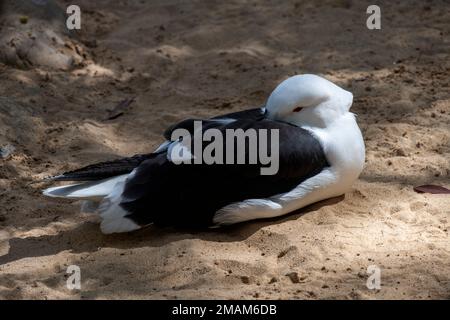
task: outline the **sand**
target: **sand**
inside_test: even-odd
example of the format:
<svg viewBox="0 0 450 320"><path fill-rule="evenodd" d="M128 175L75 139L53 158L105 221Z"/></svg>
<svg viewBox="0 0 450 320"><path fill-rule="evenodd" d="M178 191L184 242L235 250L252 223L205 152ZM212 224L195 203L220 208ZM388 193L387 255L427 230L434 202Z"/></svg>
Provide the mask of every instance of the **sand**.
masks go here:
<svg viewBox="0 0 450 320"><path fill-rule="evenodd" d="M448 1L413 1L403 2L381 1L382 29L370 31L365 26L367 2L339 0L319 1L95 1L79 0L82 10L82 30L73 34L65 33L58 19L53 22L62 43L37 38L61 53L57 64L30 50L30 62L16 56L0 64L0 147L10 144L16 149L9 157L0 160L0 299L219 299L450 299L450 197L446 195L417 194L412 187L422 184L435 184L450 187L450 31ZM296 73L316 73L329 79L354 93L353 112L357 114L367 148L365 169L351 191L343 197L323 202L278 219L251 222L224 229L199 231L152 227L130 234L106 236L100 233L97 216L79 213L79 203L42 197L40 191L47 183L33 183L43 177L99 161L150 151L164 140L161 135L167 125L187 117L211 116L262 105L277 83ZM69 290L66 286L68 265L78 265L81 270L81 290ZM366 284L370 264L381 269L381 289L369 290ZM106 120L111 109L121 101L134 96L136 100L118 119ZM13 16L17 28L51 28L48 24L30 17L27 24L22 24ZM7 29L2 19L0 35Z"/></svg>

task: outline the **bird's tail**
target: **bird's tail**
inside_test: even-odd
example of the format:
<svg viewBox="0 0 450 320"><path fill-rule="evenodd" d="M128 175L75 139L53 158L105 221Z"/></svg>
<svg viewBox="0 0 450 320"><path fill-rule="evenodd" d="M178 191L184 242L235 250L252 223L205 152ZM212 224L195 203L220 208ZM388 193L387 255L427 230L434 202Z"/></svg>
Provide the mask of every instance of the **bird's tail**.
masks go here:
<svg viewBox="0 0 450 320"><path fill-rule="evenodd" d="M156 153L150 154L138 155L128 158L124 158L107 162L98 163L56 176L47 178L46 181L75 181L74 184L49 188L44 190L43 194L50 197L65 198L79 200L83 200L81 212L85 212L98 213L102 219L101 226L101 231L105 234L134 231L142 227L126 216L130 213L121 207L122 195L128 177L133 175L133 171L144 161L151 159Z"/></svg>
<svg viewBox="0 0 450 320"><path fill-rule="evenodd" d="M44 196L73 199L84 200L88 199L93 200L100 200L110 194L117 183L126 181L128 174L118 176L114 177L96 181L92 181L62 186L47 188L43 192Z"/></svg>
<svg viewBox="0 0 450 320"><path fill-rule="evenodd" d="M87 213L98 213L102 219L101 226L102 233L107 234L134 231L142 227L127 217L128 212L120 206L122 199L121 195L125 185L128 174L124 174L116 177L100 180L49 188L43 191L44 195L52 197L65 198L83 200L81 211Z"/></svg>

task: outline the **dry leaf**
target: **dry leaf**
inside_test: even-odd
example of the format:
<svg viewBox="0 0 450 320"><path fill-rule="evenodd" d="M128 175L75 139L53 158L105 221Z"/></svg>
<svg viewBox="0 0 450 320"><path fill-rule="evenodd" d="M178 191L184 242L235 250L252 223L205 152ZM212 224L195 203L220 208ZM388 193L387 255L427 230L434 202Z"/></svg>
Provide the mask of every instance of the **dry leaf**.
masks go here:
<svg viewBox="0 0 450 320"><path fill-rule="evenodd" d="M422 193L441 194L450 194L450 190L446 188L441 186L431 185L423 185L415 187L414 186L414 191L419 192L417 193Z"/></svg>

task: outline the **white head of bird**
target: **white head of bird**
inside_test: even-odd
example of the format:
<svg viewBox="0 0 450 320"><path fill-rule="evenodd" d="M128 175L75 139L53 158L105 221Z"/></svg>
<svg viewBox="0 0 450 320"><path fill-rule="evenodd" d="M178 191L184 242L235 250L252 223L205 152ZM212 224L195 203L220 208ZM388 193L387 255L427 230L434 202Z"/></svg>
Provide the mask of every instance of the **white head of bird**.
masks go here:
<svg viewBox="0 0 450 320"><path fill-rule="evenodd" d="M268 99L266 105L266 110L269 118L275 120L287 122L300 127L304 126L308 127L325 128L341 116L347 114L352 104L353 98L352 93L341 88L328 80L316 75L308 74L292 76L279 84L271 94Z"/></svg>

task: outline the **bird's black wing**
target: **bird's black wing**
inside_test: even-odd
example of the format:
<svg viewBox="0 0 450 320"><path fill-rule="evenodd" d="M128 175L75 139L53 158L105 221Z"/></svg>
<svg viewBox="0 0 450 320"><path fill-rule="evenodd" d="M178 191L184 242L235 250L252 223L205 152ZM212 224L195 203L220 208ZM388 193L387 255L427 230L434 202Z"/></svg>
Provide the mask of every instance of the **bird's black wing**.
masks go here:
<svg viewBox="0 0 450 320"><path fill-rule="evenodd" d="M63 174L47 178L47 180L58 181L94 181L129 173L138 166L145 160L147 160L155 156L155 154L139 154L133 156L110 161L102 162L86 166L86 167L63 173Z"/></svg>
<svg viewBox="0 0 450 320"><path fill-rule="evenodd" d="M256 108L235 112L222 115L212 118L213 119L227 119L244 120L248 120L259 121L264 119L265 115L266 112L264 107L259 107L261 108Z"/></svg>
<svg viewBox="0 0 450 320"><path fill-rule="evenodd" d="M46 178L46 180L57 181L94 181L129 173L145 160L153 158L159 153L155 153L144 154L140 154L132 156L90 165L55 176ZM200 119L188 119L180 122L170 127L165 131L164 136L167 140L170 140L172 132L176 129L183 128L192 133L194 129L194 121L202 121L205 129L216 126L218 122L222 122L223 119L246 119L261 120L264 116L264 111L260 108L253 109L227 114L204 120Z"/></svg>
<svg viewBox="0 0 450 320"><path fill-rule="evenodd" d="M218 116L208 119L196 119L192 118L181 121L171 126L164 132L164 136L167 140L171 141L172 133L177 129L184 129L188 131L192 134L194 130L194 121L202 121L203 129L205 130L227 122L230 120L246 120L259 121L264 119L265 115L265 108L254 108L246 110L230 113Z"/></svg>
<svg viewBox="0 0 450 320"><path fill-rule="evenodd" d="M173 164L165 152L141 163L133 176L127 180L122 197L121 206L129 213L128 217L142 226L151 222L166 225L199 226L210 225L215 212L228 204L248 199L265 198L289 191L306 179L317 174L329 165L319 141L307 130L284 123L267 120L255 120L241 119L228 123L215 122L215 128L225 134L226 129L268 129L269 142L272 134L270 129L277 129L279 134L279 171L273 175L261 175L261 168L266 166L258 159L258 164ZM245 152L248 157L250 145L245 143ZM209 144L203 143L203 150ZM193 125L185 122L186 126ZM257 144L261 143L260 137Z"/></svg>

